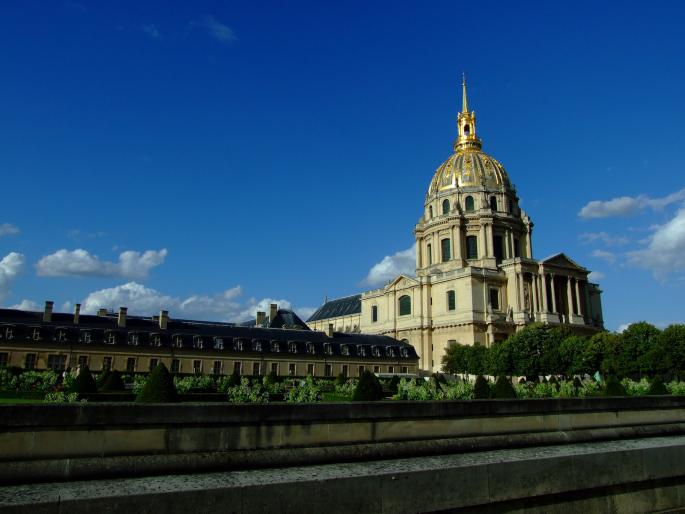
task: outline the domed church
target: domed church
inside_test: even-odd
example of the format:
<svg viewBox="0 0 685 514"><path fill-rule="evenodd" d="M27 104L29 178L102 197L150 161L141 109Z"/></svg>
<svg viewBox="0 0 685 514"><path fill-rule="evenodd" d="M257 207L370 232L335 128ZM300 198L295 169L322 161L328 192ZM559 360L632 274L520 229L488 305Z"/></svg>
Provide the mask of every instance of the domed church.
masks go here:
<svg viewBox="0 0 685 514"><path fill-rule="evenodd" d="M425 372L439 372L446 348L455 343L491 345L506 338L527 324L534 322L567 325L579 333L589 333L603 329L600 288L588 280L589 271L561 252L539 261L533 258L532 220L520 206L516 190L502 164L482 150L482 140L477 136L475 111L469 110L465 80L462 85L462 108L457 117L458 135L453 146L453 153L434 173L424 200L423 212L414 229L416 241L416 276L400 275L382 288L343 298L327 301L306 321L312 329L370 333L388 335L412 344L420 356L419 368Z"/></svg>

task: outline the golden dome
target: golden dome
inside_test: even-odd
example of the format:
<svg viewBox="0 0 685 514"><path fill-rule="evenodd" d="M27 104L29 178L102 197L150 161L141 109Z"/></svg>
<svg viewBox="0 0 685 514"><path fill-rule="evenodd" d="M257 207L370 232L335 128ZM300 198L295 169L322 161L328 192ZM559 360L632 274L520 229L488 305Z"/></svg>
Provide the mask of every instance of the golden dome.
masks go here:
<svg viewBox="0 0 685 514"><path fill-rule="evenodd" d="M484 187L488 189L498 189L503 186L509 188L510 182L504 167L494 158L480 151L468 151L464 152L455 152L437 169L430 184L428 194L453 188L474 187Z"/></svg>

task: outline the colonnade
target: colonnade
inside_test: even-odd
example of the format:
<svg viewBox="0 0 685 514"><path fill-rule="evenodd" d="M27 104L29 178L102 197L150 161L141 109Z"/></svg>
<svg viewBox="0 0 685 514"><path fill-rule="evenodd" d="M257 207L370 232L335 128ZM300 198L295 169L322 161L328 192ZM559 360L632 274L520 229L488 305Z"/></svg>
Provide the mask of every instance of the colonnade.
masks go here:
<svg viewBox="0 0 685 514"><path fill-rule="evenodd" d="M539 314L550 314L559 316L559 321L569 323L581 323L591 317L591 303L588 296L587 284L585 280L569 275L565 275L543 271L542 273L531 273L518 271L515 277L515 285L517 293L515 299L517 310L528 312L533 318L540 318Z"/></svg>

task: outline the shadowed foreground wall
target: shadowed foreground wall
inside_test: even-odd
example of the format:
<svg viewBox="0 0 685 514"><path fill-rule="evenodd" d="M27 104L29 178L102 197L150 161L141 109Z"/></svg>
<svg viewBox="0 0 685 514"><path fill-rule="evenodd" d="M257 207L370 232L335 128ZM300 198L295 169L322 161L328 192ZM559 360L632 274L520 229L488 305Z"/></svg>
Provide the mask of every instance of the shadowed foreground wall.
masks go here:
<svg viewBox="0 0 685 514"><path fill-rule="evenodd" d="M137 510L168 512L250 512L257 511L338 512L499 511L562 512L651 512L685 506L685 397L644 397L553 400L442 402L397 402L303 405L237 405L215 404L145 405L126 404L14 405L0 407L0 506L9 512L118 512Z"/></svg>

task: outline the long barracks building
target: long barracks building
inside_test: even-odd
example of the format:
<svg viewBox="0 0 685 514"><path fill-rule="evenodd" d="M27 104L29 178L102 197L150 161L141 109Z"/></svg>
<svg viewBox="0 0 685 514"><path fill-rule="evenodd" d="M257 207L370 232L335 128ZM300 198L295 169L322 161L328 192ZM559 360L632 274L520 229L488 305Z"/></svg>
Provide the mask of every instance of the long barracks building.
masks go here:
<svg viewBox="0 0 685 514"><path fill-rule="evenodd" d="M48 301L43 312L31 312L0 308L0 367L12 366L27 369L60 371L83 363L93 370L115 369L124 372L146 372L162 362L174 373L200 373L222 375L237 372L244 375L262 375L274 372L281 376L359 376L365 369L377 373L416 374L418 370L418 357L413 347L387 336L347 333L312 331L294 312L272 305L268 316L261 312L257 314L257 319L242 325L228 323L170 319L166 310L153 317L128 316L125 306L117 314L101 311L96 315L82 315L78 304L73 314L53 313L53 303Z"/></svg>

